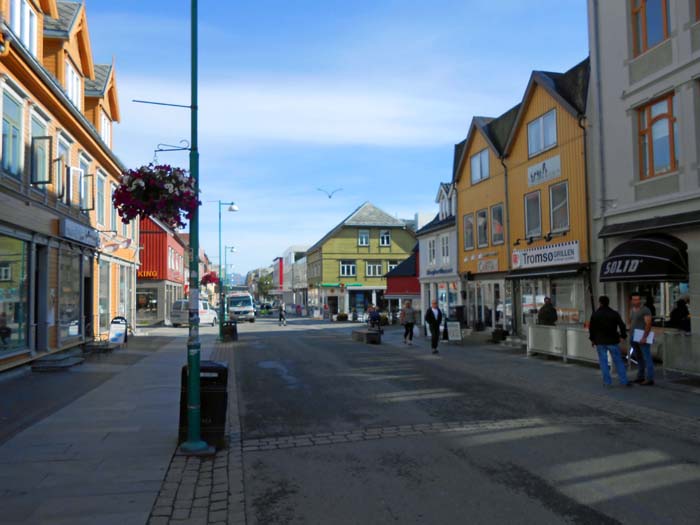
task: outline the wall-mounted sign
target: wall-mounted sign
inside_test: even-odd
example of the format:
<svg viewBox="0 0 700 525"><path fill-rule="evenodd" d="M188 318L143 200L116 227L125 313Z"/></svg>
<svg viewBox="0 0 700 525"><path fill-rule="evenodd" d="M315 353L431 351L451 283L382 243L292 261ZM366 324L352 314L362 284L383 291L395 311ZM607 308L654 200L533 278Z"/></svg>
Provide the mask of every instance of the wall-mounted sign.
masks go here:
<svg viewBox="0 0 700 525"><path fill-rule="evenodd" d="M484 259L478 261L477 271L480 273L497 272L498 270L498 259Z"/></svg>
<svg viewBox="0 0 700 525"><path fill-rule="evenodd" d="M560 177L561 175L560 156L558 155L540 162L532 166L528 167L528 186L534 186Z"/></svg>
<svg viewBox="0 0 700 525"><path fill-rule="evenodd" d="M580 250L578 241L572 241L523 250L514 250L512 256L512 267L515 269L575 263L580 262Z"/></svg>
<svg viewBox="0 0 700 525"><path fill-rule="evenodd" d="M77 241L83 244L95 247L99 246L99 236L97 231L90 227L69 219L65 218L60 220L60 235L65 238Z"/></svg>
<svg viewBox="0 0 700 525"><path fill-rule="evenodd" d="M450 268L441 268L439 269L435 269L427 270L426 273L429 276L445 274L449 274L456 273Z"/></svg>
<svg viewBox="0 0 700 525"><path fill-rule="evenodd" d="M157 279L158 277L158 272L155 270L141 270L143 271L138 271L137 274L138 278L153 279Z"/></svg>

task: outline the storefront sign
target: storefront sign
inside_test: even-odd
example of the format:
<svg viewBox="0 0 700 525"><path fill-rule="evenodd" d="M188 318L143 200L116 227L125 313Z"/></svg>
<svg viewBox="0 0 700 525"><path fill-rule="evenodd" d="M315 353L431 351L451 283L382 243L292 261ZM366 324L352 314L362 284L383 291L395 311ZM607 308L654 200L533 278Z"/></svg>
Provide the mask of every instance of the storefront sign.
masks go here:
<svg viewBox="0 0 700 525"><path fill-rule="evenodd" d="M561 177L560 155L557 156L547 159L535 165L528 167L528 186L533 186Z"/></svg>
<svg viewBox="0 0 700 525"><path fill-rule="evenodd" d="M478 261L477 271L480 273L498 272L498 259L485 259Z"/></svg>
<svg viewBox="0 0 700 525"><path fill-rule="evenodd" d="M70 219L65 218L60 220L60 234L65 238L77 241L83 244L95 247L99 246L99 239L98 232L92 228L79 223Z"/></svg>
<svg viewBox="0 0 700 525"><path fill-rule="evenodd" d="M455 273L452 269L448 269L442 268L441 269L437 269L427 270L426 274L429 276L445 274L451 274Z"/></svg>
<svg viewBox="0 0 700 525"><path fill-rule="evenodd" d="M138 278L155 279L159 278L158 277L158 272L155 270L145 270L141 271L138 271L137 274Z"/></svg>
<svg viewBox="0 0 700 525"><path fill-rule="evenodd" d="M578 241L572 241L523 250L514 250L512 257L512 265L513 269L560 265L580 262L580 251Z"/></svg>

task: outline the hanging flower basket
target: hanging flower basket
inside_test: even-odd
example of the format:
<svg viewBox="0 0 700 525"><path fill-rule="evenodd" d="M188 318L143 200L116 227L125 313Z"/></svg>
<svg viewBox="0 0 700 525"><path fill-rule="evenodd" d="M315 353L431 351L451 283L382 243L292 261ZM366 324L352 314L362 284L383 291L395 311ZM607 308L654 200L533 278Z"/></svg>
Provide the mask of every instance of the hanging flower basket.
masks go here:
<svg viewBox="0 0 700 525"><path fill-rule="evenodd" d="M195 190L194 180L182 169L165 165L156 165L150 164L134 170L128 170L122 174L120 183L113 194L113 203L124 223L128 223L137 217L143 218L151 216L165 223L173 229L185 227L184 219L190 220L194 212L201 203Z"/></svg>
<svg viewBox="0 0 700 525"><path fill-rule="evenodd" d="M205 274L204 275L201 280L201 286L205 286L209 284L217 284L219 281L219 277L218 279L217 273L212 271Z"/></svg>

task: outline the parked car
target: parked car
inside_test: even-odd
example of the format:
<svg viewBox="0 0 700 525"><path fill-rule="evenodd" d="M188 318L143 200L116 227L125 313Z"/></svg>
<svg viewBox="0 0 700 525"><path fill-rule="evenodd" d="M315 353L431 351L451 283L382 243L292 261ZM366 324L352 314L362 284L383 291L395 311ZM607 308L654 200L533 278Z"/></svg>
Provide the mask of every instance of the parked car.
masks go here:
<svg viewBox="0 0 700 525"><path fill-rule="evenodd" d="M170 319L174 327L189 324L189 299L181 299L174 302L172 307ZM208 324L214 327L218 322L218 315L214 307L211 306L208 301L199 300L199 311L200 325L204 325Z"/></svg>
<svg viewBox="0 0 700 525"><path fill-rule="evenodd" d="M255 310L252 296L248 293L244 292L236 292L227 296L228 313L231 320L241 321L246 320L250 322L255 322L256 311Z"/></svg>

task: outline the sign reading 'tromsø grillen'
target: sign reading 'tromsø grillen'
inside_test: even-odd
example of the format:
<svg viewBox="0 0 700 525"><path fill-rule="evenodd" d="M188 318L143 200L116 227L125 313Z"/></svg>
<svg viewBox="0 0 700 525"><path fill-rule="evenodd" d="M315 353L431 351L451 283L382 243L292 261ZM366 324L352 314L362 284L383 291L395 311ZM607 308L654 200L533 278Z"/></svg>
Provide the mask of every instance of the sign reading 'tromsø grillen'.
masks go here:
<svg viewBox="0 0 700 525"><path fill-rule="evenodd" d="M560 155L555 156L540 162L532 166L528 167L528 186L532 187L541 183L561 177Z"/></svg>
<svg viewBox="0 0 700 525"><path fill-rule="evenodd" d="M514 250L512 256L512 265L513 269L527 268L576 263L580 262L580 252L578 240L522 250Z"/></svg>

